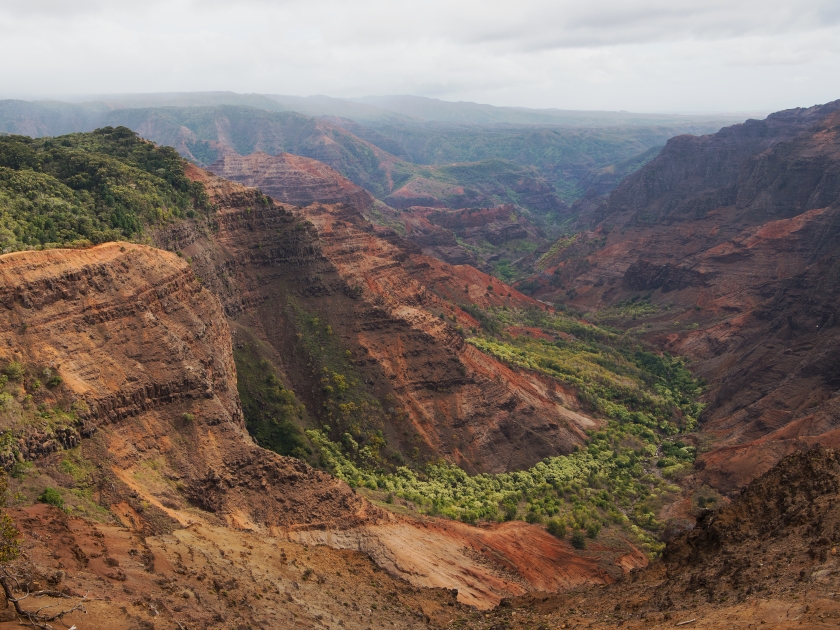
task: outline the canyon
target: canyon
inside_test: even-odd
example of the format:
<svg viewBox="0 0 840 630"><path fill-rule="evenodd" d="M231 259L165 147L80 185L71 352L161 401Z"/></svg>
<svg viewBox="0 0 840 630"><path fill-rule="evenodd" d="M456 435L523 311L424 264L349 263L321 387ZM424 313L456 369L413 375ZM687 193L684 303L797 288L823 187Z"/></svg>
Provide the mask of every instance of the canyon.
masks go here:
<svg viewBox="0 0 840 630"><path fill-rule="evenodd" d="M670 140L659 156L623 182L606 200L579 204L582 231L542 251L539 274L530 280L535 298L560 300L582 311L600 311L608 322L633 331L663 348L691 359L694 372L708 381L703 428L714 446L698 460L697 480L731 493L795 450L817 444L836 447L837 407L836 355L837 351L837 221L840 208L838 112L840 101L807 109L789 110L701 137L684 136Z"/></svg>
<svg viewBox="0 0 840 630"><path fill-rule="evenodd" d="M51 606L84 600L63 622L116 628L193 627L591 627L747 624L752 620L828 627L839 613L832 590L838 535L833 498L837 492L837 220L840 209L840 102L775 114L700 137L678 136L604 198L597 185L570 206L558 201L540 175L507 181L491 168L490 180L529 198L530 212L490 194L473 209L440 188L442 166L382 199L326 162L260 146L256 152L171 140L183 152L200 147L207 170L118 127L39 143L14 137L0 140L0 210L14 219L0 263L0 462L9 476L8 514L22 534L22 554L12 565L18 589ZM542 479L486 520L462 511L461 522L383 484L402 475L434 479L435 470L458 470L465 487L475 480ZM325 444L381 476L361 484L340 470ZM323 151L344 151L338 128L299 117L300 125L320 125ZM94 230L78 219L114 201L113 226ZM552 243L536 218L562 215L566 233ZM547 472L559 462L591 466L579 478ZM41 225L19 208L63 211ZM684 398L701 389L691 375L702 378L703 408ZM563 372L557 358L564 355L576 372ZM7 607L0 627L18 622ZM380 165L395 161L371 148ZM500 276L523 278L513 287Z"/></svg>

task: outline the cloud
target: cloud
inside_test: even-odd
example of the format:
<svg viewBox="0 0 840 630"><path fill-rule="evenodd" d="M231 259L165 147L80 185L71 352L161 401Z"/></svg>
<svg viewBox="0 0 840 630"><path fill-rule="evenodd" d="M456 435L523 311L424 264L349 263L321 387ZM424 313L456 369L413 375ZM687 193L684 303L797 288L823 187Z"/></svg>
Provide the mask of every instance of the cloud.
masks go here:
<svg viewBox="0 0 840 630"><path fill-rule="evenodd" d="M6 96L43 96L60 94L206 90L356 96L372 93L415 93L444 98L526 106L673 111L768 109L840 98L840 2L821 0L727 0L597 0L581 1L510 0L343 0L170 0L125 1L75 0L0 0L0 54L5 60L0 88Z"/></svg>

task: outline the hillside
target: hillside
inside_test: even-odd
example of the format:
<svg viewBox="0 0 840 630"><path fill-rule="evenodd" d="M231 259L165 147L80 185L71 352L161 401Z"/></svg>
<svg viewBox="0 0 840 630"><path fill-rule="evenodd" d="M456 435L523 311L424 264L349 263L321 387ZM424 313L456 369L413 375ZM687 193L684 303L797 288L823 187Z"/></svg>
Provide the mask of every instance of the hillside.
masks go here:
<svg viewBox="0 0 840 630"><path fill-rule="evenodd" d="M135 134L127 129L104 128L90 134L72 134L55 141L49 138L36 140L21 136L0 136L0 246L3 252L71 244L84 245L141 236L145 225L183 218L204 210L207 197L203 189L186 178L178 154L172 149L138 141Z"/></svg>
<svg viewBox="0 0 840 630"><path fill-rule="evenodd" d="M133 243L107 243L91 248L26 251L0 256L4 290L2 377L3 465L12 475L13 516L22 532L25 555L13 569L30 584L50 584L47 602L59 592L73 599L95 584L108 596L87 604L93 621L111 627L130 627L158 616L181 624L270 623L281 594L303 621L330 618L374 627L402 615L448 620L458 609L451 594L427 588L458 589L458 601L485 609L508 596L608 582L648 560L618 527L584 555L537 525L519 521L474 527L424 516L400 496L401 517L373 505L345 483L300 461L307 456L329 468L327 438L345 439L346 454L369 475L378 450L408 459L446 454L465 464L517 465L516 456L534 459L581 441L580 427L599 423L568 408L577 408L560 383L535 373L515 371L461 338L437 312L447 310L464 324L479 322L439 297L473 287L477 306L536 307L535 303L475 270L450 267L413 253L392 234L377 231L348 205L312 205L302 215L261 195L173 160L155 162L172 154L139 139L123 128L67 138L78 163L147 163L159 168L130 170L121 187L136 190L144 176L150 192L186 177L202 185L179 217L137 214L137 238L152 238L177 250L176 254ZM7 139L5 155L30 155L13 173L35 172L25 166L48 164L52 140ZM107 207L112 187L85 188L91 208ZM296 421L321 429L308 448ZM461 426L443 426L438 410L450 407ZM255 445L254 439L281 452L286 446L297 458L283 457ZM563 417L564 426L545 426L546 410ZM327 581L351 592L313 593ZM371 576L373 590L342 574ZM62 211L61 204L45 204L43 219ZM393 601L376 602L374 591L385 587ZM386 574L358 554L340 548L362 549ZM266 536L286 540L279 555ZM313 541L339 549L309 551ZM418 277L435 289L424 297ZM63 540L58 550L44 543L54 537ZM371 604L366 613L347 601ZM539 560L522 551L539 547ZM372 620L372 609L392 611ZM474 439L476 426L491 430ZM290 380L306 405L298 405Z"/></svg>
<svg viewBox="0 0 840 630"><path fill-rule="evenodd" d="M669 542L663 560L611 586L558 596L537 595L508 600L486 620L474 614L464 615L459 622L468 627L530 628L535 627L668 628L681 624L707 628L748 628L765 625L778 628L836 628L840 613L835 591L838 562L836 543L840 518L835 496L840 488L840 465L837 451L817 449L792 455L753 482L728 505L715 512L702 511L695 529Z"/></svg>
<svg viewBox="0 0 840 630"><path fill-rule="evenodd" d="M501 107L464 101L454 102L431 98L408 95L382 95L348 99L350 102L372 106L400 115L423 121L479 125L502 124L548 124L590 127L669 125L691 123L698 121L720 125L738 118L732 115L710 116L689 116L602 111L583 111L552 109L537 109L521 107Z"/></svg>
<svg viewBox="0 0 840 630"><path fill-rule="evenodd" d="M594 228L561 239L554 246L533 255L540 272L527 285L541 299L559 300L581 310L598 312L601 321L627 328L676 353L693 358L695 373L709 381L703 430L714 439L712 449L700 458L698 479L728 492L737 489L791 451L815 443L834 445L836 426L837 291L837 223L840 210L838 112L840 101L822 106L779 112L762 121L749 121L709 136L672 138L658 157L622 183L605 205L593 206Z"/></svg>
<svg viewBox="0 0 840 630"><path fill-rule="evenodd" d="M715 121L686 121L682 124L640 126L625 125L585 127L517 125L485 125L430 123L406 123L369 126L346 120L336 121L357 136L394 155L418 165L436 165L501 159L526 167L535 167L555 189L563 202L570 203L579 198L594 184L603 193L610 192L622 178L655 156L646 153L655 148L661 148L669 138L685 133L700 134L717 131L723 123ZM607 174L617 170L620 176L610 179Z"/></svg>
<svg viewBox="0 0 840 630"><path fill-rule="evenodd" d="M474 627L585 623L670 624L681 613L741 619L750 605L769 617L831 573L837 460L832 451L785 454L834 440L837 181L839 103L777 114L702 137L679 136L605 200L592 192L570 208L579 231L530 252L525 244L546 237L523 207L495 203L485 208L388 207L324 162L258 147L322 132L322 146L338 155L358 140L294 113L258 113L288 117L285 125L262 127L248 156L224 148L210 173L118 126L56 138L0 137L0 216L4 230L0 332L0 461L10 476L10 512L25 535L16 570L30 584L57 586L72 599L95 583L110 596L89 603L96 623L129 628L143 623L271 625L281 607L293 610L300 623L380 627L421 623ZM511 195L519 170L500 162L413 167L436 183L451 178L476 186L495 182ZM195 115L210 136L224 108L174 108L154 124L174 134L179 115ZM510 277L530 261L540 272L519 284L532 298L473 266L439 260L458 254ZM743 554L763 557L758 567L726 560ZM771 603L750 603L763 585ZM487 619L463 606L488 610L502 603ZM329 133L350 143L335 148ZM738 496L736 490L770 469Z"/></svg>

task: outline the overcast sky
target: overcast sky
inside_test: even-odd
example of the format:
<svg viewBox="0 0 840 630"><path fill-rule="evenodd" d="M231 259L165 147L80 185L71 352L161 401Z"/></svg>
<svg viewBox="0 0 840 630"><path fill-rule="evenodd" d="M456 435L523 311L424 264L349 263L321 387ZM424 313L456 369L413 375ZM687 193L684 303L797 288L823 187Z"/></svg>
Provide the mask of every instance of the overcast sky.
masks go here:
<svg viewBox="0 0 840 630"><path fill-rule="evenodd" d="M840 0L368 0L0 0L0 97L31 98L72 94L219 90L300 95L323 94L346 97L380 94L414 94L450 100L465 100L502 105L657 112L768 111L840 99Z"/></svg>

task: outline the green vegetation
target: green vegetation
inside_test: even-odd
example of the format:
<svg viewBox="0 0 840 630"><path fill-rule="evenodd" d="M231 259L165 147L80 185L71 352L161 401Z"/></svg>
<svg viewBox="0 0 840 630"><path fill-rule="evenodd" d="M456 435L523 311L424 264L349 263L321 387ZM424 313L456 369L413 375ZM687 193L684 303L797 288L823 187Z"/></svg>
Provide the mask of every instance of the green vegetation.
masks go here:
<svg viewBox="0 0 840 630"><path fill-rule="evenodd" d="M283 455L289 455L305 459L312 453L305 436L299 427L303 422L304 408L298 402L293 392L285 388L276 374L270 361L261 357L254 343L247 343L233 351L237 370L237 386L248 432L260 446Z"/></svg>
<svg viewBox="0 0 840 630"><path fill-rule="evenodd" d="M473 306L468 308L482 324L482 334L466 341L517 368L533 370L556 379L577 393L581 405L595 416L606 420L602 429L590 432L586 445L569 455L549 458L524 471L470 476L460 468L438 461L416 471L402 466L392 473L371 465L365 466L347 456L347 448L320 431L307 431L327 468L354 487L366 487L410 502L425 512L474 523L480 520L524 520L548 524L554 536L565 536L568 527L575 541L597 537L603 527L620 527L654 555L663 548L657 536L666 526L655 515L680 489L672 482L691 467L696 451L677 436L692 429L703 406L695 400L701 390L680 359L651 352L623 336L567 316L550 314L538 309L520 312L504 308L482 311ZM556 341L535 340L529 337L514 337L502 331L512 325L539 327L546 335L556 335Z"/></svg>
<svg viewBox="0 0 840 630"><path fill-rule="evenodd" d="M13 521L9 515L4 511L0 516L0 563L6 564L17 558L20 553L20 533L15 526ZM0 469L0 509L5 508L7 504L8 494L8 483L5 475Z"/></svg>
<svg viewBox="0 0 840 630"><path fill-rule="evenodd" d="M4 252L59 246L95 244L105 241L138 238L146 226L194 214L195 209L207 209L207 198L202 186L189 180L184 173L183 161L173 148L155 146L125 127L107 127L90 133L35 139L22 136L0 136L0 249Z"/></svg>
<svg viewBox="0 0 840 630"><path fill-rule="evenodd" d="M657 314L661 310L649 301L649 296L643 297L638 295L618 302L612 306L592 314L592 320L604 323L630 319L634 320Z"/></svg>
<svg viewBox="0 0 840 630"><path fill-rule="evenodd" d="M38 501L47 504L52 505L60 509L64 509L64 501L59 491L51 487L46 487L42 493L38 498Z"/></svg>
<svg viewBox="0 0 840 630"><path fill-rule="evenodd" d="M60 440L59 435L69 430L74 433L80 423L77 416L78 406L67 404L60 377L54 369L13 360L4 362L0 360L0 418L4 429L0 434L0 453L5 461L16 462L11 471L14 478L22 478L31 472L32 466L21 457L19 438L34 433L42 434L45 440ZM43 387L45 381L49 386Z"/></svg>
<svg viewBox="0 0 840 630"><path fill-rule="evenodd" d="M341 444L345 457L366 469L384 466L383 453L386 443L383 432L384 426L384 414L381 402L368 393L352 361L353 353L342 346L339 335L335 334L331 325L317 316L307 312L297 300L288 298L287 307L295 326L298 350L308 363L312 376L320 385L316 397L320 405L318 416L321 421L322 434Z"/></svg>
<svg viewBox="0 0 840 630"><path fill-rule="evenodd" d="M548 267L554 258L568 246L575 242L577 235L573 235L560 238L552 244L548 251L537 260L535 264L536 268L543 270Z"/></svg>

